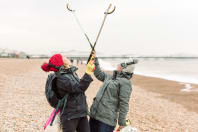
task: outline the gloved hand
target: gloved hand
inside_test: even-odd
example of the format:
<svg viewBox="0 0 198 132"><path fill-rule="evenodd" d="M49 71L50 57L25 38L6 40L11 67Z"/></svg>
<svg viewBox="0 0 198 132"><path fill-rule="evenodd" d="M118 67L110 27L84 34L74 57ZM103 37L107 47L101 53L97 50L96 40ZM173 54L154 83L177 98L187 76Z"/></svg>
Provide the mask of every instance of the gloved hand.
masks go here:
<svg viewBox="0 0 198 132"><path fill-rule="evenodd" d="M128 119L127 121L126 119L126 124L127 126L119 126L117 130L114 132L119 132L123 130L125 128L130 125L131 125L131 121Z"/></svg>
<svg viewBox="0 0 198 132"><path fill-rule="evenodd" d="M88 64L86 66L86 73L90 75L95 69L94 60L90 60Z"/></svg>

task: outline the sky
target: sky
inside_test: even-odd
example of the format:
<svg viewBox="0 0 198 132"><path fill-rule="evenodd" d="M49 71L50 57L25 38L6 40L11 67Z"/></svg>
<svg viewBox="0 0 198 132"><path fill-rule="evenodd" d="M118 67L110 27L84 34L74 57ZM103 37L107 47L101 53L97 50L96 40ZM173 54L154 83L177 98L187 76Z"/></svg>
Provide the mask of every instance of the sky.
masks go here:
<svg viewBox="0 0 198 132"><path fill-rule="evenodd" d="M111 2L117 8L113 14L108 15L96 46L96 51L108 54L127 54L150 55L185 54L193 54L198 55L198 1L196 0L80 0L16 0L0 0L0 48L7 48L9 49L23 51L30 54L49 54L54 51L67 51L72 50L89 51L90 48L89 44L74 18L73 14L66 9L66 4L69 3L71 8L76 9L75 13L79 20L83 28L89 37L92 43L94 43L104 17L104 12Z"/></svg>

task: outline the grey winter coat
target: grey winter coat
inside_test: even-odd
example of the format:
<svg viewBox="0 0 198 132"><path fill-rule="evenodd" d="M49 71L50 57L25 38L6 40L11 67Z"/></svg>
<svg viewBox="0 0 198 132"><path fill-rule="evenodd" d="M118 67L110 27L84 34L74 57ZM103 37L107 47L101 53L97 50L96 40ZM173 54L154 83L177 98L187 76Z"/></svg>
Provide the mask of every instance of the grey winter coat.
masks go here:
<svg viewBox="0 0 198 132"><path fill-rule="evenodd" d="M131 80L132 74L121 72L114 71L113 76L111 75L106 74L105 72L101 71L98 60L96 57L95 64L96 68L94 72L95 77L99 80L103 82L103 83L94 99L93 103L90 110L90 115L91 117L104 123L112 126L116 126L118 119L118 123L121 127L126 125L126 116L128 112L129 106L129 101L132 90Z"/></svg>

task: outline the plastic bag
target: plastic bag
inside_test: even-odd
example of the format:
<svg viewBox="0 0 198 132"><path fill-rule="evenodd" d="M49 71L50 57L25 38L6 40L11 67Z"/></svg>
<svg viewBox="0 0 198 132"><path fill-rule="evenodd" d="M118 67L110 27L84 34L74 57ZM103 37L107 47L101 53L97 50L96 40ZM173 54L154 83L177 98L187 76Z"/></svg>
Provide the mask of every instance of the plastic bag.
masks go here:
<svg viewBox="0 0 198 132"><path fill-rule="evenodd" d="M123 130L122 128L120 132L137 132L137 128L129 126L124 127Z"/></svg>
<svg viewBox="0 0 198 132"><path fill-rule="evenodd" d="M113 132L138 132L137 129L138 128L132 127L128 125L128 126L125 127L119 131L120 130L116 130Z"/></svg>

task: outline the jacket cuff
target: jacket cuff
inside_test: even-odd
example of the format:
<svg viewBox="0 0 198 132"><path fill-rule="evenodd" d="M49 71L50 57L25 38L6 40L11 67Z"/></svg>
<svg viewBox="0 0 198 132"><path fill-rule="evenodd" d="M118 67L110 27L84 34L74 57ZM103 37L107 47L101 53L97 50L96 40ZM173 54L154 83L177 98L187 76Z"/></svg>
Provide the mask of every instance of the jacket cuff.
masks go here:
<svg viewBox="0 0 198 132"><path fill-rule="evenodd" d="M126 126L126 120L125 119L121 119L118 121L118 125L121 126Z"/></svg>
<svg viewBox="0 0 198 132"><path fill-rule="evenodd" d="M85 81L90 82L94 81L93 80L91 76L89 74L85 73L82 79Z"/></svg>

